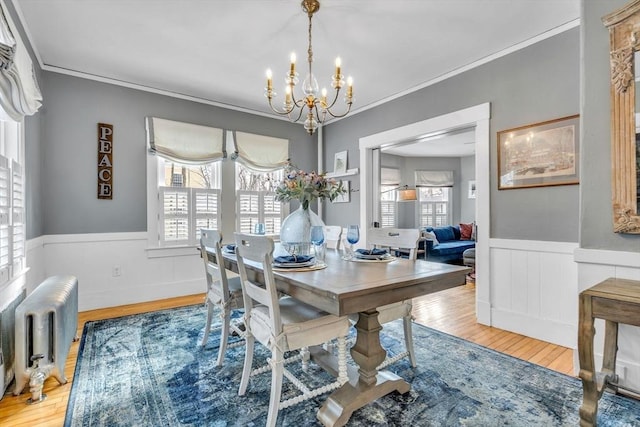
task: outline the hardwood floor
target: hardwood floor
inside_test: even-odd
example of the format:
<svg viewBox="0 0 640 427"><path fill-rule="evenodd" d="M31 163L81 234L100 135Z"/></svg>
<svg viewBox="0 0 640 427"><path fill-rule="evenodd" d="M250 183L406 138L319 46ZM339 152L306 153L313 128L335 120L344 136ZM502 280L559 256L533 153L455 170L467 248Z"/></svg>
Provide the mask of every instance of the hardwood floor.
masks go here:
<svg viewBox="0 0 640 427"><path fill-rule="evenodd" d="M573 376L572 353L570 349L540 341L502 330L477 324L475 320L475 286L467 285L430 295L414 300L414 314L416 321L438 330L454 335L496 350L549 368ZM35 405L27 405L26 400L30 397L28 389L18 397L8 394L0 401L0 426L25 427L57 427L63 425L79 344L77 341L72 344L66 364L65 372L69 383L60 386L54 378L47 379L44 391L47 395L47 400ZM203 294L152 302L84 312L79 313L79 323L78 336L80 336L85 322L91 320L98 320L186 305L203 303Z"/></svg>

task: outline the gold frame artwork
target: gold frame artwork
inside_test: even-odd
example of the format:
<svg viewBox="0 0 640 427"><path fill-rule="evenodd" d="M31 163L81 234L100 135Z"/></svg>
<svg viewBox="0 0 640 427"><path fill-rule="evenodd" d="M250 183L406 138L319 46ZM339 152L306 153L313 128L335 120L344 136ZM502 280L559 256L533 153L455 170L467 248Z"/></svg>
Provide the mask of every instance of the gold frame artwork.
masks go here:
<svg viewBox="0 0 640 427"><path fill-rule="evenodd" d="M579 184L579 114L497 132L498 160L498 190L548 186Z"/></svg>
<svg viewBox="0 0 640 427"><path fill-rule="evenodd" d="M635 0L622 8L602 18L604 25L608 28L610 36L610 57L611 143L613 230L618 233L640 234L640 214L638 189L640 180L637 153L640 149L636 137L635 107L636 97L634 61L635 53L640 50L640 0Z"/></svg>

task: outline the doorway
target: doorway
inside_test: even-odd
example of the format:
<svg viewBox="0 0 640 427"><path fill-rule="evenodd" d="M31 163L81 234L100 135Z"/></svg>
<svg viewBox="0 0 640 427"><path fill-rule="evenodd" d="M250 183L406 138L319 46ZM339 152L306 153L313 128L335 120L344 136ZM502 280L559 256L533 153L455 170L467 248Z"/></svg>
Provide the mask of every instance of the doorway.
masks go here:
<svg viewBox="0 0 640 427"><path fill-rule="evenodd" d="M490 274L489 240L490 212L490 131L489 127L490 113L490 102L479 105L364 137L359 140L361 174L360 179L361 196L360 203L360 222L362 230L362 240L366 241L366 229L373 221L374 205L378 203L375 190L379 181L377 170L374 166L374 150L393 145L401 141L423 138L430 135L452 132L462 128L474 127L476 146L475 166L476 174L476 221L477 225L476 262L476 316L479 323L491 325L490 292L489 280Z"/></svg>

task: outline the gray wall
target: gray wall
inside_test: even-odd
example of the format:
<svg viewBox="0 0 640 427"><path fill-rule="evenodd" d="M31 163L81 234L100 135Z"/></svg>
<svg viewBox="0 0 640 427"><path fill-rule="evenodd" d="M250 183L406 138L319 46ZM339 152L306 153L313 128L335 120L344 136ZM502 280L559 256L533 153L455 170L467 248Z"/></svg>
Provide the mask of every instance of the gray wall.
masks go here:
<svg viewBox="0 0 640 427"><path fill-rule="evenodd" d="M468 197L469 189L469 181L473 181L476 179L475 172L475 156L469 156L460 158L460 164L461 168L460 181L461 188L460 195L460 222L465 223L471 223L475 221L475 203L476 199L472 199Z"/></svg>
<svg viewBox="0 0 640 427"><path fill-rule="evenodd" d="M581 124L582 147L581 158L582 167L581 180L581 197L580 246L584 248L640 252L640 235L617 234L613 232L611 197L611 152L610 143L611 139L609 87L610 78L609 65L609 35L600 18L628 4L628 0L590 0L583 2L582 17L583 21L582 50L584 64L581 70L582 99Z"/></svg>
<svg viewBox="0 0 640 427"><path fill-rule="evenodd" d="M568 31L413 93L326 126L324 132L326 161L333 158L334 152L349 150L350 168L359 167L358 140L362 137L487 102L491 102L490 130L491 134L491 216L490 233L491 237L578 242L579 185L497 191L496 150L496 131L579 113L579 29L575 28ZM333 206L327 205L325 219L327 223L357 222L359 218L359 193L355 193L350 210L338 210Z"/></svg>
<svg viewBox="0 0 640 427"><path fill-rule="evenodd" d="M302 168L315 168L317 161L317 142L305 133L301 125L132 89L50 72L44 72L44 128L42 182L43 199L41 212L36 214L32 222L44 221L42 234L63 234L146 231L146 171L145 116L155 116L180 121L248 132L289 139L291 160ZM114 128L114 185L113 200L98 200L96 194L97 122L113 124Z"/></svg>

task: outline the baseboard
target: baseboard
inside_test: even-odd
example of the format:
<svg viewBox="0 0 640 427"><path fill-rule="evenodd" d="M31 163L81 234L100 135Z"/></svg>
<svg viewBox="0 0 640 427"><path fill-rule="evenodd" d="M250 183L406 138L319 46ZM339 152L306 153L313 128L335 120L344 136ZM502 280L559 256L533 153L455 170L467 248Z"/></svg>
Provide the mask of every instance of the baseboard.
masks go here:
<svg viewBox="0 0 640 427"><path fill-rule="evenodd" d="M205 289L203 286L203 280L188 280L190 281L173 282L169 282L154 284L149 284L120 288L102 289L95 292L85 293L81 294L79 302L79 310L84 311L124 305L141 303L176 297L205 293Z"/></svg>
<svg viewBox="0 0 640 427"><path fill-rule="evenodd" d="M521 313L511 312L494 308L491 312L491 318L492 326L540 340L570 348L576 348L577 344L577 326L531 316Z"/></svg>

